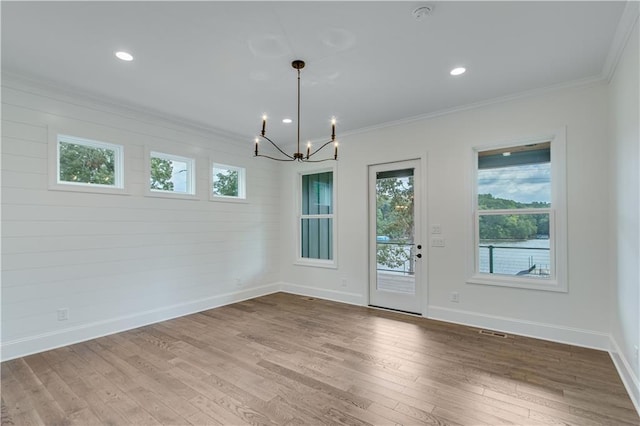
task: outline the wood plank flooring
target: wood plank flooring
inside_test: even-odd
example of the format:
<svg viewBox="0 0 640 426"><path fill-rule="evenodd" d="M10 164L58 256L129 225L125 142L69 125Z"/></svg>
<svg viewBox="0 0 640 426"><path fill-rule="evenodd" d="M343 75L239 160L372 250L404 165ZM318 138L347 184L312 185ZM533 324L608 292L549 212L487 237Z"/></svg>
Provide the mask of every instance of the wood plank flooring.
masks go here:
<svg viewBox="0 0 640 426"><path fill-rule="evenodd" d="M2 425L244 425L299 425L303 424L368 425L543 425L639 425L639 419L607 353L517 336L505 338L481 335L477 329L372 309L279 293L2 363Z"/></svg>

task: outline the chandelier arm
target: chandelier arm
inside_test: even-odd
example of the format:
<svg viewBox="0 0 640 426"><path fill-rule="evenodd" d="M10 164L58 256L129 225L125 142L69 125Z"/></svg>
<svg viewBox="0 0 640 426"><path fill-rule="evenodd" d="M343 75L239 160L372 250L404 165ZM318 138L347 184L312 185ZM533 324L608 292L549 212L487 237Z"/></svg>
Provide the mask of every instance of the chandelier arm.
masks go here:
<svg viewBox="0 0 640 426"><path fill-rule="evenodd" d="M331 143L332 143L336 142L332 140L329 140L317 149L311 153L310 152L309 157L313 156L314 155L320 151L326 146ZM322 161L324 161L323 159Z"/></svg>
<svg viewBox="0 0 640 426"><path fill-rule="evenodd" d="M294 157L291 156L286 153L275 143L270 139L264 135L260 135L260 136L268 141L280 152L285 156L291 160L294 160Z"/></svg>
<svg viewBox="0 0 640 426"><path fill-rule="evenodd" d="M261 157L268 158L272 160L286 162L290 161L294 161L294 158L287 156L289 158L285 159L281 158L276 158L271 156L260 154L259 154L255 156L257 157Z"/></svg>
<svg viewBox="0 0 640 426"><path fill-rule="evenodd" d="M305 159L301 161L303 162L308 163L318 163L328 161L335 161L335 159L333 158L325 158L327 159L317 160L309 160Z"/></svg>

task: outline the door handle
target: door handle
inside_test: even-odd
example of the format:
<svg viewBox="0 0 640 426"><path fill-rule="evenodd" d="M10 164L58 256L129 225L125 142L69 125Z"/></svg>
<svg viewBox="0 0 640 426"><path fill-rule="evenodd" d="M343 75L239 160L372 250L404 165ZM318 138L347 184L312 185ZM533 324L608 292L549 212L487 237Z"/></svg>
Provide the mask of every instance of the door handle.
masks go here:
<svg viewBox="0 0 640 426"><path fill-rule="evenodd" d="M422 254L421 253L417 253L419 254L416 254L416 256L418 259L422 258Z"/></svg>

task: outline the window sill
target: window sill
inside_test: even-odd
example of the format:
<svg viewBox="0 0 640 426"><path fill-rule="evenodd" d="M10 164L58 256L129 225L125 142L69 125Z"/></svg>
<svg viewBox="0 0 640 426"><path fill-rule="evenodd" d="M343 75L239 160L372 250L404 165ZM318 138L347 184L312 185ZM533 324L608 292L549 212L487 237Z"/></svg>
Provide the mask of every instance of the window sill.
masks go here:
<svg viewBox="0 0 640 426"><path fill-rule="evenodd" d="M497 286L521 289L537 290L568 293L568 289L556 280L540 278L541 279L521 278L507 275L489 274L476 274L466 280L466 284Z"/></svg>
<svg viewBox="0 0 640 426"><path fill-rule="evenodd" d="M236 197L224 196L210 196L209 202L210 201L216 202L237 203L244 204L248 204L248 200L245 198Z"/></svg>
<svg viewBox="0 0 640 426"><path fill-rule="evenodd" d="M184 200L199 201L199 198L195 194L191 194L177 193L166 191L147 191L144 197L160 198L179 199Z"/></svg>
<svg viewBox="0 0 640 426"><path fill-rule="evenodd" d="M60 183L55 183L49 185L48 189L55 191L75 192L84 193L105 194L118 195L130 195L125 188L111 187L86 184L88 185L68 183L70 184Z"/></svg>
<svg viewBox="0 0 640 426"><path fill-rule="evenodd" d="M329 269L337 269L337 262L333 260L316 260L312 259L298 258L294 263L294 265L298 266L315 267Z"/></svg>

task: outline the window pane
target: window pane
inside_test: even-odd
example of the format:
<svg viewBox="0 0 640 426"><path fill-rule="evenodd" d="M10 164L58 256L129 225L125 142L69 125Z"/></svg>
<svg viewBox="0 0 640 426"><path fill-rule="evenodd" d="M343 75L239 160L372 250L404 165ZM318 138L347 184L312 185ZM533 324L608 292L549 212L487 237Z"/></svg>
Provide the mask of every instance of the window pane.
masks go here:
<svg viewBox="0 0 640 426"><path fill-rule="evenodd" d="M184 161L156 156L152 155L150 161L151 170L150 175L150 189L154 190L184 193L191 193L190 183L191 179L191 165L188 161Z"/></svg>
<svg viewBox="0 0 640 426"><path fill-rule="evenodd" d="M478 152L478 173L477 180L478 206L479 210L512 209L549 208L551 201L551 173L550 142L538 144L504 148L497 150Z"/></svg>
<svg viewBox="0 0 640 426"><path fill-rule="evenodd" d="M333 220L329 217L324 219L301 219L301 257L304 258L333 260L332 250L333 246L332 233Z"/></svg>
<svg viewBox="0 0 640 426"><path fill-rule="evenodd" d="M66 182L116 186L115 169L116 155L115 150L111 149L60 141L59 144L59 181Z"/></svg>
<svg viewBox="0 0 640 426"><path fill-rule="evenodd" d="M541 277L549 277L551 268L550 253L549 213L541 214L480 215L479 222L480 241L479 246L479 272L513 275Z"/></svg>
<svg viewBox="0 0 640 426"><path fill-rule="evenodd" d="M238 184L239 172L236 170L214 167L213 172L213 195L223 196L238 197L239 195L239 188Z"/></svg>
<svg viewBox="0 0 640 426"><path fill-rule="evenodd" d="M333 172L325 172L325 173L302 175L302 215L329 214L333 214L333 198L332 194L333 180Z"/></svg>

